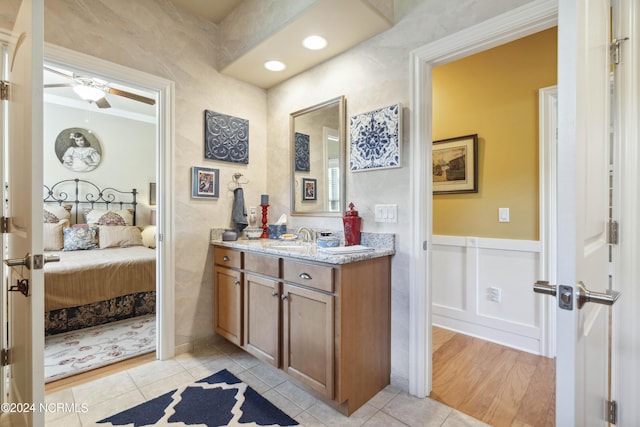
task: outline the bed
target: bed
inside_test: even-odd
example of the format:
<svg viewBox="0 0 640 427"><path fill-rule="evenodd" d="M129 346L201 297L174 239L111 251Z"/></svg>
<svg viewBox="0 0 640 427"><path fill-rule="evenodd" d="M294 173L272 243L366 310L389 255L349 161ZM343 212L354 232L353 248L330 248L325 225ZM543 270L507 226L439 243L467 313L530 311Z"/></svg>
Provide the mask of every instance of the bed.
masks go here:
<svg viewBox="0 0 640 427"><path fill-rule="evenodd" d="M140 228L136 226L137 190L122 191L109 187L102 188L88 181L77 179L69 179L44 187L44 239L45 255L55 255L60 257L60 262L45 263L45 335L52 335L147 314L155 313L156 265L156 251L143 245Z"/></svg>

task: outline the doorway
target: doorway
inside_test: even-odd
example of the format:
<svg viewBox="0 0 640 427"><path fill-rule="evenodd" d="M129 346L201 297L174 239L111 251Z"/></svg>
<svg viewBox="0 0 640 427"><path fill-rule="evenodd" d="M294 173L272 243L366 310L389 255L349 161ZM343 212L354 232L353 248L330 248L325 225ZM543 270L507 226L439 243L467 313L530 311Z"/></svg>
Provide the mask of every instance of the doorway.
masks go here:
<svg viewBox="0 0 640 427"><path fill-rule="evenodd" d="M45 44L45 63L52 65L57 65L84 74L100 78L142 93L150 94L156 100L155 109L156 122L154 126L154 131L156 143L154 165L155 208L156 276L156 296L155 300L156 318L156 358L163 360L173 357L175 351L174 296L173 278L174 274L174 258L172 217L173 157L173 115L174 83L170 81L156 76L63 48ZM150 214L148 207L153 203L150 199L152 189L148 182L142 193L146 194L146 200L139 201L147 207L146 214Z"/></svg>
<svg viewBox="0 0 640 427"><path fill-rule="evenodd" d="M432 292L432 272L431 268L433 243L432 220L433 210L431 174L424 167L431 162L432 121L430 104L423 101L432 99L432 87L433 67L480 52L552 27L557 24L557 6L551 2L534 2L437 41L417 50L412 53L412 140L420 143L412 144L412 186L413 192L412 243L410 289L410 331L409 392L420 397L428 395L432 389L431 338L431 328L433 313L430 296Z"/></svg>

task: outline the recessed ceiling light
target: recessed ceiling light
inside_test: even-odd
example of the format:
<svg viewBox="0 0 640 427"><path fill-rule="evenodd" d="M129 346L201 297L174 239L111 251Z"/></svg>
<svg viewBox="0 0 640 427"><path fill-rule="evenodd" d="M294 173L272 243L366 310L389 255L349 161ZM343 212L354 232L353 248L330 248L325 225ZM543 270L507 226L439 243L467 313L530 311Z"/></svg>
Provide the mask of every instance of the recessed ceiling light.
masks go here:
<svg viewBox="0 0 640 427"><path fill-rule="evenodd" d="M328 42L324 37L316 35L312 35L305 38L302 43L305 48L312 50L318 50L322 49L326 47Z"/></svg>
<svg viewBox="0 0 640 427"><path fill-rule="evenodd" d="M269 70L272 71L280 71L285 70L286 66L283 62L276 60L269 60L264 63L264 67Z"/></svg>

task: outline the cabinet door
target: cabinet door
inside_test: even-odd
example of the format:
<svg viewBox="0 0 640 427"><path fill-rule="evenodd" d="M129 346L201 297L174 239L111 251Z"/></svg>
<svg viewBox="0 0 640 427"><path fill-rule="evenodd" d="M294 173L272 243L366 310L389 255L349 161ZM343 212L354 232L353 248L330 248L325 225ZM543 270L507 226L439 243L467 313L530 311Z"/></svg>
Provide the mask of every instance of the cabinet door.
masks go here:
<svg viewBox="0 0 640 427"><path fill-rule="evenodd" d="M244 294L244 347L246 351L278 368L280 363L280 285L279 281L245 273Z"/></svg>
<svg viewBox="0 0 640 427"><path fill-rule="evenodd" d="M283 284L283 369L290 375L320 392L332 399L334 395L334 299L332 295L299 287L289 284Z"/></svg>
<svg viewBox="0 0 640 427"><path fill-rule="evenodd" d="M242 344L242 272L218 266L214 266L214 331L238 346Z"/></svg>

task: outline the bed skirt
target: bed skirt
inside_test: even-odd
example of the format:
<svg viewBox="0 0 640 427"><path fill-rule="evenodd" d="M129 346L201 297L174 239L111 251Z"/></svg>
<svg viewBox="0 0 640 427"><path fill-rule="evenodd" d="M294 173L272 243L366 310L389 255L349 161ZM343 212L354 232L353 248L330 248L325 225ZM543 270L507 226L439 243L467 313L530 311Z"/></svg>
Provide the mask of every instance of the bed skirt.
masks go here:
<svg viewBox="0 0 640 427"><path fill-rule="evenodd" d="M65 332L76 330L113 322L119 320L155 313L155 291L146 291L112 298L107 300L76 307L63 308L45 312L45 336L53 335Z"/></svg>

